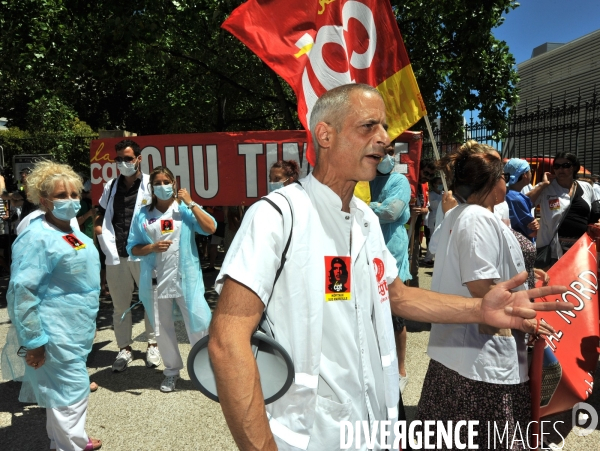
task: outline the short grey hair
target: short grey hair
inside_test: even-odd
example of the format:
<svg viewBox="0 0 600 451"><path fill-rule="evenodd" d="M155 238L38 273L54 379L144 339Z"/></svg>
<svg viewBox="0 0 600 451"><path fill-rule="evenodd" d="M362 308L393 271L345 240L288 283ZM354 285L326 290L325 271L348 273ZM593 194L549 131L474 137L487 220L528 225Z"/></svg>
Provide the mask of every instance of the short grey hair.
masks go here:
<svg viewBox="0 0 600 451"><path fill-rule="evenodd" d="M339 132L348 110L351 93L355 91L363 91L370 92L382 97L379 91L371 86L366 84L360 84L353 83L342 85L325 92L316 102L312 110L309 124L316 156L317 160L319 155L319 145L316 136L316 125L320 122L324 122L332 126Z"/></svg>

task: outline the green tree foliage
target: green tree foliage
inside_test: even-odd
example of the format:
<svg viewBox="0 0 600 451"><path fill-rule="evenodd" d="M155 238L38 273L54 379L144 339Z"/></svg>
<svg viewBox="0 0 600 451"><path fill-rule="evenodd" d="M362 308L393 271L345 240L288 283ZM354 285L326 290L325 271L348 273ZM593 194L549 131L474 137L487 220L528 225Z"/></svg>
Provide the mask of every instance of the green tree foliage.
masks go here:
<svg viewBox="0 0 600 451"><path fill-rule="evenodd" d="M480 110L480 119L492 130L505 131L508 111L518 100L516 89L517 77L514 58L505 42L497 40L492 34L492 29L503 23L502 15L519 6L515 0L442 0L425 2L421 0L392 0L398 23L422 94L427 107L429 116L442 118L442 131L448 141L462 138L461 130L464 112L468 110Z"/></svg>
<svg viewBox="0 0 600 451"><path fill-rule="evenodd" d="M242 44L219 27L241 0L167 0L159 2L147 0L99 0L87 3L76 0L0 0L0 115L8 117L13 125L28 129L32 117L28 110L37 100L56 98L77 112L76 116L96 129L124 128L143 134L299 128L294 94L291 89ZM431 115L442 115L445 130L454 135L464 110L477 109L492 128L501 129L507 112L516 99L514 61L505 44L494 39L490 30L502 22L501 14L518 5L512 0L438 0L434 2L391 0L422 92Z"/></svg>
<svg viewBox="0 0 600 451"><path fill-rule="evenodd" d="M138 0L129 1L103 0L88 3L71 0L11 0L1 2L0 25L10 31L0 37L0 59L12 62L0 67L0 86L7 86L7 102L0 105L0 111L21 127L26 125L26 110L22 107L41 95L57 95L76 110L80 118L95 128L125 128L144 134L282 128L297 128L300 124L294 117L296 104L292 91L237 40L219 27L238 2L226 0L188 0L157 2Z"/></svg>
<svg viewBox="0 0 600 451"><path fill-rule="evenodd" d="M25 121L28 131L21 130L17 127L11 127L7 130L0 132L0 145L4 148L5 168L11 174L12 156L22 154L52 154L56 161L70 163L77 171L89 172L89 142L99 136L86 123L78 119L75 112L55 96L51 97L44 96L31 102L26 112Z"/></svg>

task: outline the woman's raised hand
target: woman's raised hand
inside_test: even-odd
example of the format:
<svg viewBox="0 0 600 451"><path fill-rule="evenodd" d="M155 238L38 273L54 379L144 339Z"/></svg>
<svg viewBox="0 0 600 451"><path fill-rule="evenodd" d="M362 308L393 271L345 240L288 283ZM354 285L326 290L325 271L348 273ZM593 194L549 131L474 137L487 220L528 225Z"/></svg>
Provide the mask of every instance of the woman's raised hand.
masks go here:
<svg viewBox="0 0 600 451"><path fill-rule="evenodd" d="M187 205L192 201L191 197L187 190L184 188L183 188L179 190L178 191L177 197L180 199Z"/></svg>

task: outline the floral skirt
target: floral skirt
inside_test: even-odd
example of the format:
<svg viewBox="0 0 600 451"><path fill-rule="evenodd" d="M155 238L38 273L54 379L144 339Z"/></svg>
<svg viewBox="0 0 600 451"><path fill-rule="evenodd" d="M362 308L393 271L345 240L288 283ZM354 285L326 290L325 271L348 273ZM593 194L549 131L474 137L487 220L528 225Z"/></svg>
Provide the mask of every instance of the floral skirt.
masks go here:
<svg viewBox="0 0 600 451"><path fill-rule="evenodd" d="M530 289L535 287L535 279L534 268L537 252L535 244L525 236L518 232L512 229L513 233L517 239L521 248L524 259L525 269L528 273L528 277L527 282Z"/></svg>
<svg viewBox="0 0 600 451"><path fill-rule="evenodd" d="M473 429L478 433L473 442L479 445L479 449L510 450L521 450L528 449L527 428L531 418L531 403L529 383L507 385L487 383L466 378L436 361L431 359L427 372L417 410L416 419L422 421L431 420L442 421L445 426L449 420L454 425L461 420L469 421L478 420L479 424ZM468 443L468 429L462 426L460 437L462 443ZM519 430L515 431L517 422ZM435 449L450 449L444 447ZM534 444L530 438L529 443Z"/></svg>

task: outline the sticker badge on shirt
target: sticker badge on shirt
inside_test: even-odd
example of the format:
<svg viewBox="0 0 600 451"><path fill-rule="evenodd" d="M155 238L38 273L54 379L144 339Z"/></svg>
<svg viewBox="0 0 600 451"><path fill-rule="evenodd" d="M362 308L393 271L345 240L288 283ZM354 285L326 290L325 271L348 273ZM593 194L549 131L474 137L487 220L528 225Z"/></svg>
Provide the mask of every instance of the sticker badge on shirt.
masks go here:
<svg viewBox="0 0 600 451"><path fill-rule="evenodd" d="M325 256L325 299L327 302L334 301L343 301L351 299L351 256Z"/></svg>
<svg viewBox="0 0 600 451"><path fill-rule="evenodd" d="M171 220L161 220L161 232L163 235L166 234L173 233L173 221Z"/></svg>
<svg viewBox="0 0 600 451"><path fill-rule="evenodd" d="M86 246L85 244L78 239L75 235L71 233L72 234L63 235L62 238L72 247L76 250L80 250L85 248Z"/></svg>
<svg viewBox="0 0 600 451"><path fill-rule="evenodd" d="M385 268L384 264L382 260L378 258L373 258L373 268L376 273L376 277L378 288L378 292L380 296L380 302L384 302L389 300L387 282L385 278Z"/></svg>
<svg viewBox="0 0 600 451"><path fill-rule="evenodd" d="M549 198L548 203L549 201L549 206L550 210L555 211L559 210L560 208L560 202L558 198Z"/></svg>

